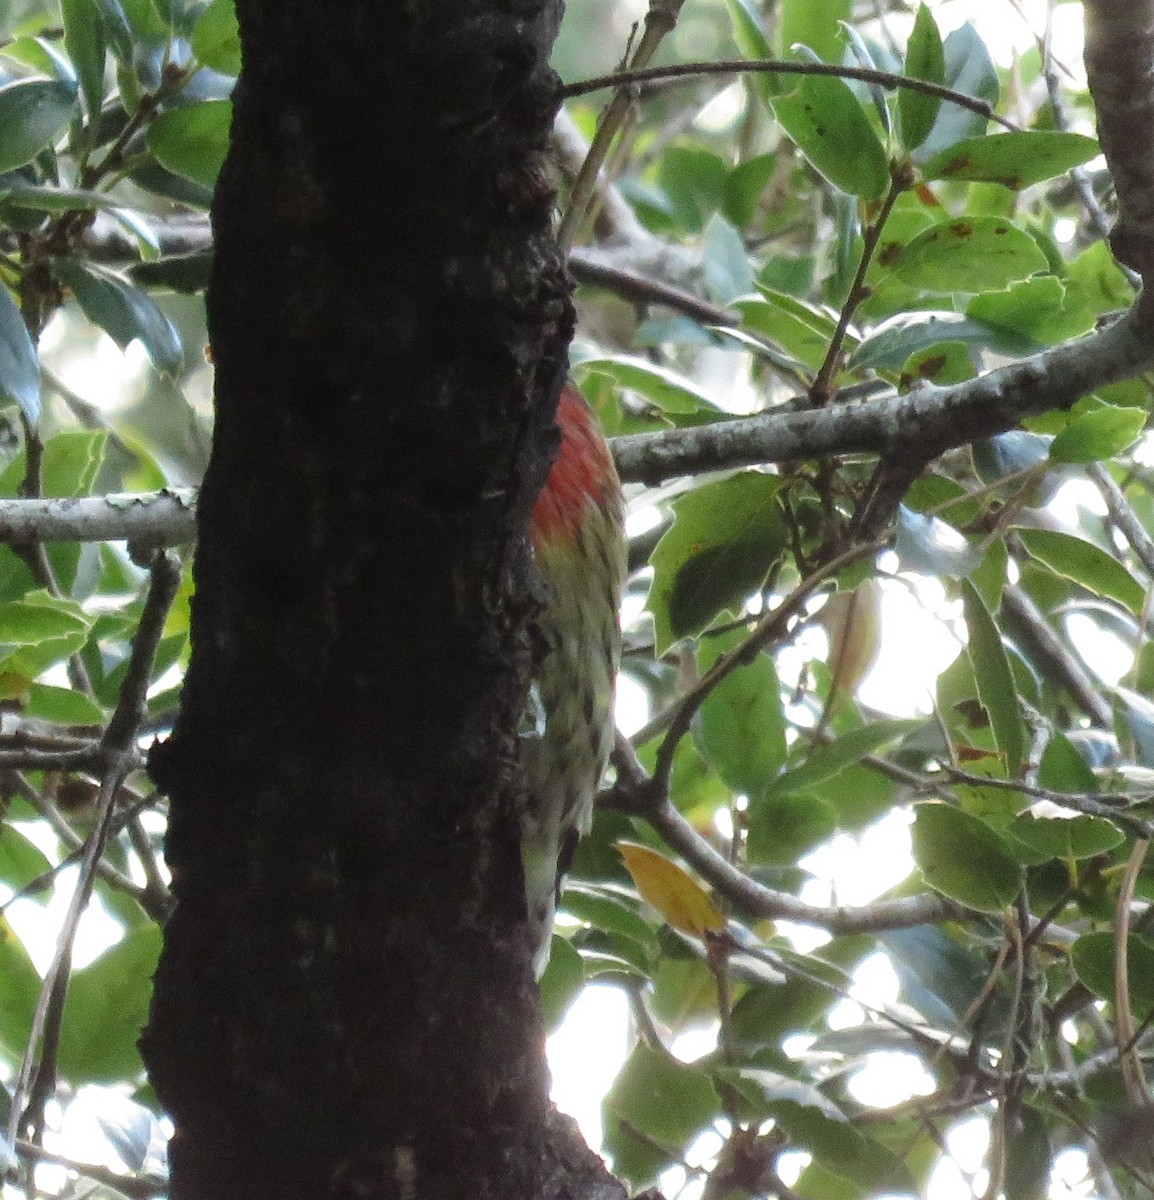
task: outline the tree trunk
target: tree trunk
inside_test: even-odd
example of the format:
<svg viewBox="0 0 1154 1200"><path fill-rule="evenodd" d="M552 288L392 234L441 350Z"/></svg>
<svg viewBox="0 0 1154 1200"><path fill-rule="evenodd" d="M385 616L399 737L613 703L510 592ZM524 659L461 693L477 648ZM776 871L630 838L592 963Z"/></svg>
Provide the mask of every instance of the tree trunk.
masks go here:
<svg viewBox="0 0 1154 1200"><path fill-rule="evenodd" d="M246 65L234 99L233 144L215 199L216 264L208 302L218 410L212 461L201 494L192 659L177 731L154 755L153 774L172 800L168 854L179 904L168 928L144 1050L156 1091L177 1125L170 1152L174 1200L523 1197L582 1193L561 1149L551 1151L541 1026L527 940L518 841L517 731L530 663L526 624L536 609L524 526L552 450L551 418L573 323L566 276L549 233L552 204L541 157L557 101L548 59L561 1L237 0Z"/></svg>

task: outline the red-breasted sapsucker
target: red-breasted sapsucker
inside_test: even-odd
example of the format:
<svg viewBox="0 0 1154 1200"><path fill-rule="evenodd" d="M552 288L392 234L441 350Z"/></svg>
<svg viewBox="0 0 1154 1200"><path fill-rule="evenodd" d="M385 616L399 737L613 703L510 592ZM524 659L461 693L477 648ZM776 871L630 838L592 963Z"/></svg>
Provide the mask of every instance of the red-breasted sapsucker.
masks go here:
<svg viewBox="0 0 1154 1200"><path fill-rule="evenodd" d="M536 564L551 593L536 622L544 645L535 683L543 723L538 736L525 737L522 744L529 799L522 820L522 852L528 909L538 975L548 961L556 897L579 837L591 828L594 801L614 740L613 698L621 644L619 609L627 570L621 487L607 443L590 408L574 385L567 384L559 397L556 419L562 436L556 458L531 514L530 533Z"/></svg>

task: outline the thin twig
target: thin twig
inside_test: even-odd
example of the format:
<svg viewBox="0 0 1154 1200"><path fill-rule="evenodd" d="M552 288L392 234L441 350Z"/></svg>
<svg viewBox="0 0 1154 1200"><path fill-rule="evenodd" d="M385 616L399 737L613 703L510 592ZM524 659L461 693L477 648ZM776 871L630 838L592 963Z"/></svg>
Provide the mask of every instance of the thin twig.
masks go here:
<svg viewBox="0 0 1154 1200"><path fill-rule="evenodd" d="M1017 125L998 115L987 102L941 85L891 72L865 68L823 63L771 60L750 61L741 59L691 63L620 71L562 86L560 93L564 100L612 87L619 88L647 82L695 75L726 74L736 75L747 74L823 75L878 84L890 88L905 88L955 104L996 122L1008 130L1017 131Z"/></svg>
<svg viewBox="0 0 1154 1200"><path fill-rule="evenodd" d="M57 943L55 954L43 982L33 1018L26 1050L14 1090L8 1134L11 1143L26 1129L37 1142L43 1130L44 1106L55 1088L58 1052L75 937L95 883L98 865L111 829L117 796L126 776L140 761L135 745L136 733L144 714L151 671L169 607L179 587L181 572L178 558L166 551L157 554L152 564L148 594L134 638L129 666L120 690L117 707L101 742L107 758L97 801L95 825L86 843L77 881Z"/></svg>

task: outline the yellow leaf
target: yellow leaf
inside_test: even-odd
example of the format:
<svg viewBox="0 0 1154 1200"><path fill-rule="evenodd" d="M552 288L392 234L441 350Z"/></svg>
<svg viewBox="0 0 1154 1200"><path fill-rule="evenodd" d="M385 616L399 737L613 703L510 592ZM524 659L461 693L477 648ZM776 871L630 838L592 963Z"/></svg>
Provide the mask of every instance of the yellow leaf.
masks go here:
<svg viewBox="0 0 1154 1200"><path fill-rule="evenodd" d="M706 892L686 871L668 858L645 846L620 840L616 845L641 897L661 915L673 928L700 938L708 932L720 932L726 929L726 919Z"/></svg>

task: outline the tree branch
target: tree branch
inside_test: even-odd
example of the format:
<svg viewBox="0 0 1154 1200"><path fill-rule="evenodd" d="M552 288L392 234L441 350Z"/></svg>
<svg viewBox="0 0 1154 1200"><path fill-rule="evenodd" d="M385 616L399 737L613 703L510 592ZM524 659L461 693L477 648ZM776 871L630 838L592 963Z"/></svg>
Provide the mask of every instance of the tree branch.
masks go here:
<svg viewBox="0 0 1154 1200"><path fill-rule="evenodd" d="M1154 366L1154 304L1142 296L1126 314L1107 327L1077 342L1065 344L952 387L922 386L900 396L784 415L773 412L707 426L625 436L614 440L614 453L622 479L654 484L679 475L765 463L804 460L849 453L876 453L898 458L911 451L926 459L953 447L1013 429L1029 413L1066 408L1095 388L1132 376Z"/></svg>

